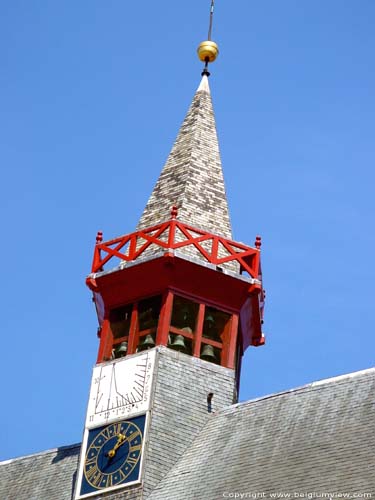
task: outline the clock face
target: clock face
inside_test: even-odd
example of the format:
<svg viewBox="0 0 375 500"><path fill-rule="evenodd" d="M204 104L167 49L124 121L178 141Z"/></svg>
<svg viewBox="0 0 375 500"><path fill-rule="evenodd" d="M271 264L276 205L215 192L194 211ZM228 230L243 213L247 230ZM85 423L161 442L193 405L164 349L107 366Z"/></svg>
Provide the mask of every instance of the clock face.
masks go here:
<svg viewBox="0 0 375 500"><path fill-rule="evenodd" d="M116 489L139 481L145 422L146 415L142 415L135 418L112 423L88 431L81 473L81 481L79 489L79 498L93 495L103 490Z"/></svg>
<svg viewBox="0 0 375 500"><path fill-rule="evenodd" d="M100 425L146 412L149 408L150 404L150 396L153 370L155 362L155 351L147 351L130 357L101 364L94 367L89 399L86 421L86 428L98 427Z"/></svg>

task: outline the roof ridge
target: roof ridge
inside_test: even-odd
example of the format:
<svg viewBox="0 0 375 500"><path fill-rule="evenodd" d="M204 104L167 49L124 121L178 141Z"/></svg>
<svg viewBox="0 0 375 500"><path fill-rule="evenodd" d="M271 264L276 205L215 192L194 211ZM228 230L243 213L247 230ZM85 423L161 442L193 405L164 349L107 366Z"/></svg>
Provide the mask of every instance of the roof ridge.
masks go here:
<svg viewBox="0 0 375 500"><path fill-rule="evenodd" d="M375 373L375 367L365 369L356 371L345 374L327 378L316 381L294 388L273 393L263 396L240 402L221 409L216 412L212 414L212 417L218 416L229 412L240 407L244 407L250 404L261 401L275 398L286 394L297 393L303 391L307 389L319 388L322 386L330 384L337 381L349 379L369 373Z"/></svg>
<svg viewBox="0 0 375 500"><path fill-rule="evenodd" d="M9 464L15 461L34 457L47 455L50 454L55 453L74 448L81 447L81 443L77 443L70 445L66 445L50 449L39 452L36 452L31 454L20 456L13 458L1 461L0 462L0 466Z"/></svg>

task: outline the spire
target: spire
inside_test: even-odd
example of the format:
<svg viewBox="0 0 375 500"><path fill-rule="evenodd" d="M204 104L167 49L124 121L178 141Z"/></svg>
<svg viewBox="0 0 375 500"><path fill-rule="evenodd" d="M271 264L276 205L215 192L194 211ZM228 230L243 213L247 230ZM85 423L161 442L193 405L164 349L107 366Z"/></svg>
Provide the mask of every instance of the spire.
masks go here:
<svg viewBox="0 0 375 500"><path fill-rule="evenodd" d="M138 229L149 227L169 219L172 205L176 205L178 209L178 219L195 227L232 239L231 229L215 122L210 90L207 75L203 76L170 154L145 208L138 225Z"/></svg>

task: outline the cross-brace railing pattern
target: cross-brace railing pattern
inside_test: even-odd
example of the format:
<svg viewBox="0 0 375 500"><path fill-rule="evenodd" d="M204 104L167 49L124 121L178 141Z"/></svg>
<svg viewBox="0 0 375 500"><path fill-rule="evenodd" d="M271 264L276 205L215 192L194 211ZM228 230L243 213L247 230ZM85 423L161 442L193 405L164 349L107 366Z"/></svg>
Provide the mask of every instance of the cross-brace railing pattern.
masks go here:
<svg viewBox="0 0 375 500"><path fill-rule="evenodd" d="M193 227L179 221L172 216L172 220L104 242L102 233L98 232L94 253L92 268L93 273L103 271L106 264L113 259L117 258L124 262L132 262L139 258L153 245L168 252L186 247L193 247L198 251L201 258L207 262L217 266L231 262L239 264L239 274L248 273L251 278L260 279L260 253L261 239L257 236L254 248Z"/></svg>

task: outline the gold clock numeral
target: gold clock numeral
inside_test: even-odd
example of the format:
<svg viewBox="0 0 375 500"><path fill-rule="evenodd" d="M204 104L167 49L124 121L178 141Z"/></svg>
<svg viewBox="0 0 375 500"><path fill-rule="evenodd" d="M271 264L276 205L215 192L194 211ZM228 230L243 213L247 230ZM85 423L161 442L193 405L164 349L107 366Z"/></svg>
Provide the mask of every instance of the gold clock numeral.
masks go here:
<svg viewBox="0 0 375 500"><path fill-rule="evenodd" d="M104 475L100 484L100 488L107 488L111 486L112 486L111 475Z"/></svg>
<svg viewBox="0 0 375 500"><path fill-rule="evenodd" d="M95 454L93 457L89 457L86 461L86 467L88 467L95 464L97 459L97 457Z"/></svg>
<svg viewBox="0 0 375 500"><path fill-rule="evenodd" d="M93 476L90 481L93 486L98 487L100 486L100 482L101 483L104 476L99 470L98 470L96 475Z"/></svg>
<svg viewBox="0 0 375 500"><path fill-rule="evenodd" d="M130 442L136 438L136 437L140 436L140 434L139 430L135 430L137 431L134 431L131 435L127 436L127 440Z"/></svg>
<svg viewBox="0 0 375 500"><path fill-rule="evenodd" d="M105 440L111 439L112 435L110 432L108 427L104 429L103 430L101 433L103 436Z"/></svg>
<svg viewBox="0 0 375 500"><path fill-rule="evenodd" d="M114 432L114 434L118 435L119 434L122 432L122 423L120 422L121 423L113 424Z"/></svg>
<svg viewBox="0 0 375 500"><path fill-rule="evenodd" d="M120 481L123 481L121 480L126 479L127 475L126 476L122 470L119 470L120 477L121 477Z"/></svg>
<svg viewBox="0 0 375 500"><path fill-rule="evenodd" d="M126 461L129 464L133 466L138 462L138 458L140 457L128 457Z"/></svg>
<svg viewBox="0 0 375 500"><path fill-rule="evenodd" d="M94 465L84 472L86 473L85 474L87 479L92 485L97 486L99 485L103 477L103 475L96 465Z"/></svg>
<svg viewBox="0 0 375 500"><path fill-rule="evenodd" d="M130 453L137 452L135 451L140 451L142 448L142 444L138 444L138 445L131 446L129 450Z"/></svg>
<svg viewBox="0 0 375 500"><path fill-rule="evenodd" d="M96 473L98 469L96 465L92 465L92 467L87 467L85 471L85 475L88 480L90 480L93 474L95 474L95 471Z"/></svg>

